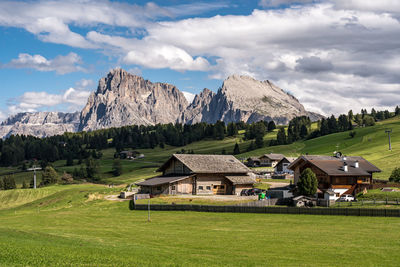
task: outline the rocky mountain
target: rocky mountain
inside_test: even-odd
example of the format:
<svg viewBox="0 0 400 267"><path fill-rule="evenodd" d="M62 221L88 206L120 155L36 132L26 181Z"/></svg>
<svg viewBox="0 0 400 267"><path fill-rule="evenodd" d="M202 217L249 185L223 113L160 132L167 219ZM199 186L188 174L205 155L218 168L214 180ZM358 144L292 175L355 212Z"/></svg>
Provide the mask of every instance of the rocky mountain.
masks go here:
<svg viewBox="0 0 400 267"><path fill-rule="evenodd" d="M31 135L39 137L43 137L61 134L68 132L76 132L80 122L79 118L80 112L71 113L51 112L37 112L31 113L25 112L10 117L0 125L0 138L5 138L11 135Z"/></svg>
<svg viewBox="0 0 400 267"><path fill-rule="evenodd" d="M287 93L267 80L259 81L247 76L233 75L228 77L216 93L206 88L195 97L193 101L189 104L181 91L173 85L165 83L153 83L139 76L131 74L121 69L114 69L105 77L100 80L96 91L91 94L86 105L81 112L71 113L46 112L28 113L21 113L11 117L0 125L0 137L6 137L13 134L35 135L41 137L77 131L90 131L104 128L117 127L128 125L148 125L172 123L177 122L191 124L202 122L214 123L219 119L227 123L241 121L249 123L261 120L273 120L279 124L286 124L291 119L297 116L308 115L313 121L322 118L319 114L307 112L295 97Z"/></svg>
<svg viewBox="0 0 400 267"><path fill-rule="evenodd" d="M206 88L201 92L201 93L196 95L191 103L178 119L178 122L182 123L191 124L202 122L203 113L207 113L211 111L208 110L210 103L215 96L215 93L210 90Z"/></svg>
<svg viewBox="0 0 400 267"><path fill-rule="evenodd" d="M233 122L242 121L250 123L262 120L273 120L279 124L286 124L293 118L297 116L307 115L311 115L313 119L318 119L318 114L308 113L305 109L295 97L287 93L267 80L265 81L259 81L248 76L232 75L227 78L223 83L222 87L218 90L217 94L212 94L208 91L204 91L198 96L195 99L185 112L182 121L186 123L204 122L215 123L218 119L227 122Z"/></svg>
<svg viewBox="0 0 400 267"><path fill-rule="evenodd" d="M182 114L188 105L188 103L182 92L173 85L165 83L153 83L138 76L129 73L121 69L114 69L104 78L100 79L96 93L91 94L86 105L81 113L79 131L94 130L104 128L117 127L134 124L139 125L151 125L159 123L163 124L173 122Z"/></svg>

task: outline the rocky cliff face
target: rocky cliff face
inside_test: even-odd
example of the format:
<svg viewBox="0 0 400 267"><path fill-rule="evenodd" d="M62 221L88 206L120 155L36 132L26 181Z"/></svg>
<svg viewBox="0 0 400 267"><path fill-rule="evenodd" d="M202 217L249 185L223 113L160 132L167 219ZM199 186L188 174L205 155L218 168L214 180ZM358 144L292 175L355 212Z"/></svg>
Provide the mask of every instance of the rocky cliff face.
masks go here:
<svg viewBox="0 0 400 267"><path fill-rule="evenodd" d="M203 107L192 103L188 109L190 116L186 115L184 122L187 123L202 122L215 123L218 119L227 122L232 122L243 121L249 123L255 122L261 120L273 120L279 124L286 124L291 119L295 117L309 114L295 97L285 92L273 84L269 81L259 81L247 76L233 75L225 79L222 86L215 95L209 95L203 102Z"/></svg>
<svg viewBox="0 0 400 267"><path fill-rule="evenodd" d="M104 78L100 79L97 91L90 96L87 104L81 112L79 131L95 130L103 128L116 127L135 124L138 125L151 125L159 123L164 124L176 121L189 104L181 91L172 85L164 83L153 83L138 76L129 73L121 69L114 69Z"/></svg>
<svg viewBox="0 0 400 267"><path fill-rule="evenodd" d="M286 124L291 119L297 116L308 115L313 121L322 118L319 114L307 112L295 97L285 92L269 81L259 81L247 76L232 75L225 80L216 94L207 88L195 97L190 106L182 92L172 85L164 83L154 83L120 69L114 69L105 77L100 80L96 92L91 94L85 107L80 113L63 113L51 112L21 113L7 119L0 127L0 137L6 137L13 134L35 135L41 137L61 134L65 132L86 131L130 125L148 125L172 123L177 122L191 124L202 122L215 123L218 119L227 122L233 122L243 121L249 123L261 120L273 120L279 124Z"/></svg>
<svg viewBox="0 0 400 267"><path fill-rule="evenodd" d="M197 123L202 122L203 114L203 113L207 113L211 111L208 110L210 103L215 96L215 93L210 90L206 88L205 87L201 93L196 95L192 102L187 108L181 115L178 120L179 123L193 124Z"/></svg>
<svg viewBox="0 0 400 267"><path fill-rule="evenodd" d="M20 113L9 118L0 125L0 138L5 138L11 135L31 135L39 137L43 137L57 135L62 134L66 132L76 132L80 123L79 118L80 112L72 113L50 112L37 112L31 113L25 112L27 113Z"/></svg>

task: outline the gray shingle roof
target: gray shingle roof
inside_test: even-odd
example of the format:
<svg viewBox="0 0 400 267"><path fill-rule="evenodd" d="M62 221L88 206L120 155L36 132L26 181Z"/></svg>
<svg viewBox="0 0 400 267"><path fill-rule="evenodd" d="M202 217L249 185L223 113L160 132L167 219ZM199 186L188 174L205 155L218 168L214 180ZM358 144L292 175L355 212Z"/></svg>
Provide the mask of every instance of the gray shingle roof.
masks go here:
<svg viewBox="0 0 400 267"><path fill-rule="evenodd" d="M252 184L256 183L256 179L252 177L247 175L242 175L244 176L224 176L234 184L232 185L245 184Z"/></svg>
<svg viewBox="0 0 400 267"><path fill-rule="evenodd" d="M136 183L136 185L143 186L154 186L171 183L185 179L191 177L189 176L177 176L171 177L165 176L167 177L157 177L146 179L146 180L142 182Z"/></svg>
<svg viewBox="0 0 400 267"><path fill-rule="evenodd" d="M171 158L158 169L158 171L163 171L168 166L170 161L175 158L181 162L194 173L239 173L244 174L252 171L232 155L211 155L189 154L174 154Z"/></svg>
<svg viewBox="0 0 400 267"><path fill-rule="evenodd" d="M285 156L282 154L277 154L272 153L268 154L265 154L259 158L265 157L269 158L271 160L278 161L284 158Z"/></svg>
<svg viewBox="0 0 400 267"><path fill-rule="evenodd" d="M296 161L292 162L289 168L293 170L296 165L301 161L305 160L311 163L329 175L342 175L347 176L351 175L364 176L369 176L370 173L375 172L381 172L381 170L368 161L362 157L358 156L347 156L346 159L329 156L306 155L299 157ZM348 167L348 171L346 172L342 169L345 162ZM359 168L354 167L357 160L359 163Z"/></svg>

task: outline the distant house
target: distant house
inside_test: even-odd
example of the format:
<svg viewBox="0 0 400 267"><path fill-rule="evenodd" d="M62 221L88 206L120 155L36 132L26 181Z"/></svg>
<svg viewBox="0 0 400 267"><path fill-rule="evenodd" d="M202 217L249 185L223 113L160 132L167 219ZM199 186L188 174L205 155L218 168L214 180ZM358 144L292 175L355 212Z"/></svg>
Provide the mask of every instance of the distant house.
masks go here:
<svg viewBox="0 0 400 267"><path fill-rule="evenodd" d="M298 158L294 157L285 157L282 159L276 164L275 169L275 173L279 173L277 174L284 173L292 173L294 172L287 167Z"/></svg>
<svg viewBox="0 0 400 267"><path fill-rule="evenodd" d="M259 158L255 157L249 157L247 160L246 166L247 165L249 167L259 167L261 164L261 162Z"/></svg>
<svg viewBox="0 0 400 267"><path fill-rule="evenodd" d="M356 156L346 157L340 157L304 155L298 158L287 167L294 172L294 184L296 185L299 180L300 175L303 170L310 167L316 175L318 180L318 188L321 193L318 197L325 198L332 199L332 193L335 194L334 198L338 198L343 194L355 194L362 191L365 188L372 183L373 173L377 172L381 172L381 170L368 161L361 157Z"/></svg>
<svg viewBox="0 0 400 267"><path fill-rule="evenodd" d="M121 159L128 159L143 158L144 156L144 155L137 151L121 151L119 154Z"/></svg>
<svg viewBox="0 0 400 267"><path fill-rule="evenodd" d="M260 163L261 166L270 167L275 167L277 163L285 157L283 154L277 154L272 153L268 154L264 154L263 156L259 157Z"/></svg>
<svg viewBox="0 0 400 267"><path fill-rule="evenodd" d="M137 184L140 188L140 192L152 194L194 194L192 195L206 194L239 195L242 189L250 189L256 181L254 176L248 168L232 155L209 155L187 154L175 154L156 171L163 172L162 176L151 178Z"/></svg>

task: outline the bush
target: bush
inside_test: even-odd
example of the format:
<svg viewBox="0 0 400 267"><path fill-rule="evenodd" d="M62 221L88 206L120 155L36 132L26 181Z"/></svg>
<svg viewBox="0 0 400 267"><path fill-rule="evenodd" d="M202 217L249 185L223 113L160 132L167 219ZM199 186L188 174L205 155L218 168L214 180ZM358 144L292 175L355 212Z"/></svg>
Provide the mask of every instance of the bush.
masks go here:
<svg viewBox="0 0 400 267"><path fill-rule="evenodd" d="M314 172L309 168L307 168L301 173L300 178L297 184L298 188L300 194L307 196L312 196L316 194L317 190L318 181Z"/></svg>
<svg viewBox="0 0 400 267"><path fill-rule="evenodd" d="M350 133L349 131L349 136L352 138L354 138L356 134L356 132L355 131L351 131Z"/></svg>
<svg viewBox="0 0 400 267"><path fill-rule="evenodd" d="M62 180L64 184L69 184L73 183L74 180L72 175L66 172L65 171L61 178L61 180Z"/></svg>
<svg viewBox="0 0 400 267"><path fill-rule="evenodd" d="M56 171L51 166L47 166L44 170L42 174L42 183L43 185L47 185L54 184L58 182L58 175Z"/></svg>
<svg viewBox="0 0 400 267"><path fill-rule="evenodd" d="M133 199L132 198L129 202L129 209L131 210L135 210L135 203Z"/></svg>
<svg viewBox="0 0 400 267"><path fill-rule="evenodd" d="M115 159L113 163L112 170L114 176L119 176L121 175L123 171L122 170L122 166L120 160L116 159Z"/></svg>
<svg viewBox="0 0 400 267"><path fill-rule="evenodd" d="M400 182L400 168L398 167L396 167L392 172L390 178L389 176L389 181L394 182Z"/></svg>

